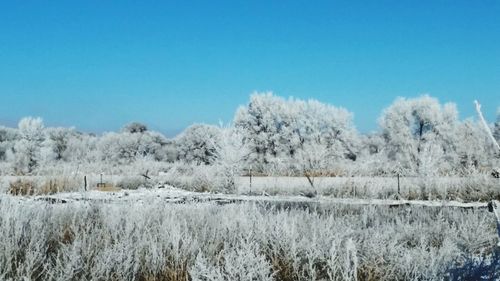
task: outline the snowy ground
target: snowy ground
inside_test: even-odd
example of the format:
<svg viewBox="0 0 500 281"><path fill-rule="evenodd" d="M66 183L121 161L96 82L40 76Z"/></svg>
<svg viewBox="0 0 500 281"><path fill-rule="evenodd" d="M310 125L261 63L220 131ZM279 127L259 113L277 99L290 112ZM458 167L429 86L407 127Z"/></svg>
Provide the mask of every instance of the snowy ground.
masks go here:
<svg viewBox="0 0 500 281"><path fill-rule="evenodd" d="M437 200L410 200L370 199L346 198L334 198L326 196L320 196L313 198L309 198L302 196L293 196L279 195L275 196L263 195L243 195L221 194L192 192L179 189L169 186L162 188L147 189L143 188L136 190L123 190L111 192L103 192L95 190L84 192L64 192L51 195L46 195L27 197L15 197L21 200L25 200L46 201L54 203L68 203L82 201L113 203L124 203L137 202L135 203L160 201L168 203L184 203L207 202L213 202L221 204L251 202L262 203L290 203L300 205L318 206L319 207L339 204L346 205L366 205L407 206L448 207L471 208L483 208L487 207L487 203L483 202L471 202L467 203L455 201Z"/></svg>

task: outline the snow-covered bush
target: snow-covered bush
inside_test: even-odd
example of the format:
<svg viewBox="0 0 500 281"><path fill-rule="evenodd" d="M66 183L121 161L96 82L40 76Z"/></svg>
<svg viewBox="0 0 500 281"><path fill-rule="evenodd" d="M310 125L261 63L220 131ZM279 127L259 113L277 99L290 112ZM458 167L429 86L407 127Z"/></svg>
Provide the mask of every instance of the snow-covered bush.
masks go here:
<svg viewBox="0 0 500 281"><path fill-rule="evenodd" d="M144 133L132 133L128 132L116 133L113 132L107 133L100 138L97 147L100 153L100 160L112 164L127 164L135 161L138 159L148 157L153 161L157 160L161 160L162 152L161 148L164 141L163 137L155 133L145 131Z"/></svg>
<svg viewBox="0 0 500 281"><path fill-rule="evenodd" d="M234 280L249 281L261 280L264 281L270 281L274 280L272 272L272 266L263 254L258 244L252 241L243 240L235 245L231 245L224 243L222 251L217 256L210 259L206 258L201 254L198 255L192 268L189 272L193 281L230 281ZM210 260L216 260L213 262Z"/></svg>
<svg viewBox="0 0 500 281"><path fill-rule="evenodd" d="M162 176L162 180L167 184L175 187L191 191L202 192L211 192L234 193L236 192L236 180L233 171L230 167L221 165L200 165L176 164L169 169L169 171Z"/></svg>
<svg viewBox="0 0 500 281"><path fill-rule="evenodd" d="M8 185L6 192L13 195L20 195L24 196L37 195L52 194L60 192L67 192L79 190L80 184L77 179L62 176L56 177L49 177L31 176L29 177L9 177L4 180L3 185Z"/></svg>
<svg viewBox="0 0 500 281"><path fill-rule="evenodd" d="M178 160L199 165L201 164L206 165L213 164L217 157L216 153L218 148L221 136L220 128L210 125L200 124L196 124L189 127L178 136L174 141L176 145Z"/></svg>
<svg viewBox="0 0 500 281"><path fill-rule="evenodd" d="M127 176L119 179L115 186L122 189L134 190L142 187L145 188L151 188L153 184L153 182L148 180L142 176Z"/></svg>

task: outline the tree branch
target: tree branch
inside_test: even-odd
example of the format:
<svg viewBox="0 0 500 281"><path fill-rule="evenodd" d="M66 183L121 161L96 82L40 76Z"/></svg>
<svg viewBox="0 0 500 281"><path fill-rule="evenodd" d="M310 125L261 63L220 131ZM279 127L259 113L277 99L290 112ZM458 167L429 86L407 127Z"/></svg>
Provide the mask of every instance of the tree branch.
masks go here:
<svg viewBox="0 0 500 281"><path fill-rule="evenodd" d="M500 146L495 139L492 133L490 128L485 120L481 111L481 106L477 100L475 100L476 110L478 114L482 124L488 135L493 144L498 151L500 151Z"/></svg>

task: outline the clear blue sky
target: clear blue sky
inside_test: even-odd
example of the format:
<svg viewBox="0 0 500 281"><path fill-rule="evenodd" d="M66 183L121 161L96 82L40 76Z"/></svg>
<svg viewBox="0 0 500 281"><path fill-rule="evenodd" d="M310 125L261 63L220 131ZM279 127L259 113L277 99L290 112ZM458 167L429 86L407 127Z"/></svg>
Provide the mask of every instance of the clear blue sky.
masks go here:
<svg viewBox="0 0 500 281"><path fill-rule="evenodd" d="M140 121L170 136L193 122L216 123L220 120L230 121L238 105L246 103L251 92L273 90L277 95L317 99L354 111L356 127L364 132L376 130L379 113L398 96L417 96L425 92L442 100L457 102L462 117L474 116L472 100L481 100L487 118L493 122L500 100L500 1L323 1L87 1L0 1L0 124L12 126L23 116L42 116L48 126L74 126L84 131L100 132L118 129L128 121Z"/></svg>

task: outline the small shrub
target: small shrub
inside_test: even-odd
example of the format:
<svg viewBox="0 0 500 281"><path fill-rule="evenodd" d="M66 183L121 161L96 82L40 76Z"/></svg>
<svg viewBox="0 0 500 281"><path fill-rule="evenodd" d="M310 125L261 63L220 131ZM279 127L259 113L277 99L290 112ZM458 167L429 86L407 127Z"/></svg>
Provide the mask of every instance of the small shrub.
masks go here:
<svg viewBox="0 0 500 281"><path fill-rule="evenodd" d="M69 180L65 179L58 178L54 179L49 179L44 182L37 190L36 194L54 194L59 192L68 191L72 190L72 186Z"/></svg>
<svg viewBox="0 0 500 281"><path fill-rule="evenodd" d="M273 281L273 277L272 266L261 253L259 246L253 242L242 241L240 245L225 245L225 249L219 253L214 264L202 255L198 255L190 272L191 277L193 281L203 281L234 280L247 281L260 280L264 281L266 280Z"/></svg>
<svg viewBox="0 0 500 281"><path fill-rule="evenodd" d="M34 182L30 180L19 179L13 182L10 182L9 191L10 194L18 196L27 196L34 195L36 189L35 184Z"/></svg>
<svg viewBox="0 0 500 281"><path fill-rule="evenodd" d="M165 183L174 186L174 187L197 192L211 192L232 193L236 193L236 174L231 167L222 165L214 165L210 166L206 165L178 165L169 170L164 177Z"/></svg>
<svg viewBox="0 0 500 281"><path fill-rule="evenodd" d="M152 184L150 180L148 180L141 176L132 176L130 177L124 177L119 180L116 184L116 187L121 188L119 189L135 190L141 187L150 188L152 187Z"/></svg>

